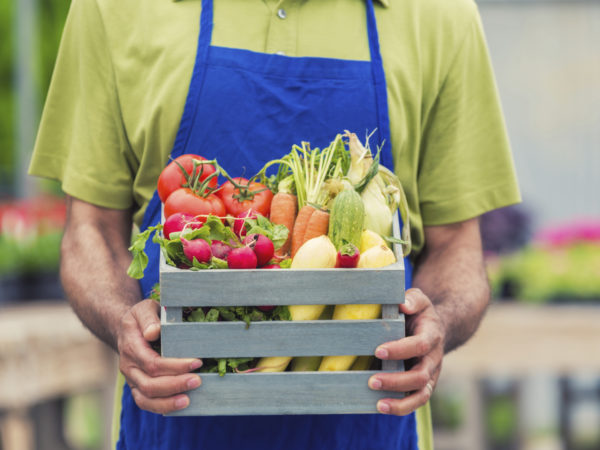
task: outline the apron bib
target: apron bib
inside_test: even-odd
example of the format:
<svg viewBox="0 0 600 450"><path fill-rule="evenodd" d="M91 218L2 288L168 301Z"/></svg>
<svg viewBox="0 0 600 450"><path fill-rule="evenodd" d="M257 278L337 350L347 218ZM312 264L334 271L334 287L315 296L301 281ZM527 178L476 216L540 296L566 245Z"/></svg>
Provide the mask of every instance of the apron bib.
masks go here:
<svg viewBox="0 0 600 450"><path fill-rule="evenodd" d="M361 61L308 57L293 57L212 46L213 9L211 0L203 0L197 55L183 114L171 154L172 159L189 152L215 159L233 176L253 176L268 161L289 152L291 145L308 139L313 147L325 147L339 133L347 129L360 135L375 129L374 142L385 142L380 156L382 164L393 169L387 106L387 94L372 0L366 0L366 15L371 61ZM167 417L138 409L126 383L123 389L121 419L118 449L231 449L235 448L303 450L310 449L418 449L414 413L403 417L376 414L364 415L331 415ZM159 246L149 241L145 249L150 261L140 284L146 298L158 280ZM141 230L160 222L160 201L156 191L147 208ZM406 282L410 287L411 269L407 259Z"/></svg>

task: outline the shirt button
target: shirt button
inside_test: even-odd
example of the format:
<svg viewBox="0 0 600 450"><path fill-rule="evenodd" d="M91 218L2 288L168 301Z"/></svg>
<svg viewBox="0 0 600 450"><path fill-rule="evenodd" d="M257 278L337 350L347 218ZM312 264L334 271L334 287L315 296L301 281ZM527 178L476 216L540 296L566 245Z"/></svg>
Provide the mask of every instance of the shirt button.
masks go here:
<svg viewBox="0 0 600 450"><path fill-rule="evenodd" d="M285 19L287 17L287 13L286 13L285 9L281 8L277 11L277 16L281 19Z"/></svg>

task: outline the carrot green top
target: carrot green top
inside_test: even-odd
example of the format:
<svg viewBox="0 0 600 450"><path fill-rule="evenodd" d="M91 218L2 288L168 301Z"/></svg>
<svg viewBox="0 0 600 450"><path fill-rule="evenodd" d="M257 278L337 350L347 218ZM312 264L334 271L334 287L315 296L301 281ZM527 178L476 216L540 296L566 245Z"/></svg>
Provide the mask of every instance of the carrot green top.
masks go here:
<svg viewBox="0 0 600 450"><path fill-rule="evenodd" d="M194 61L199 27L200 1L158 1L74 0L68 17L31 164L30 173L61 180L65 193L104 207L122 209L133 208L138 225L155 187L158 174L168 159L183 110ZM497 91L476 5L472 0L389 0L376 2L376 15L387 85L392 145L396 169L409 199L414 247L417 251L423 246L423 226L444 224L469 219L491 209L518 202L520 198ZM366 60L370 59L363 2L343 0L326 1L215 0L213 44L270 53L282 52L289 56L308 56ZM286 20L281 20L276 11L285 6ZM366 130L352 130L361 136Z"/></svg>

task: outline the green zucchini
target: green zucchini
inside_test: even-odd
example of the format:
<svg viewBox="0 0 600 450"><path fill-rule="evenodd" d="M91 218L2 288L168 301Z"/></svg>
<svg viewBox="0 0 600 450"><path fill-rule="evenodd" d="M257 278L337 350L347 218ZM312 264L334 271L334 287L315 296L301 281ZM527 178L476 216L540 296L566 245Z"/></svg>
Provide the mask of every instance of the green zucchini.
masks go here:
<svg viewBox="0 0 600 450"><path fill-rule="evenodd" d="M348 189L339 193L335 198L332 205L329 226L328 235L338 252L342 246L348 243L352 243L358 248L360 248L360 241L364 223L365 213L365 209L360 195L354 189Z"/></svg>

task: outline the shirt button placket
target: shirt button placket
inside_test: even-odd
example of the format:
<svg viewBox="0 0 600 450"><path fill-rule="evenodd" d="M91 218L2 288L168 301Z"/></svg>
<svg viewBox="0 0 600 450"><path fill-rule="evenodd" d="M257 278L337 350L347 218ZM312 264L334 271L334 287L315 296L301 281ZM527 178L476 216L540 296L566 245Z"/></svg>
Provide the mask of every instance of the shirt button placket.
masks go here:
<svg viewBox="0 0 600 450"><path fill-rule="evenodd" d="M296 6L293 2L279 1L277 7L271 10L272 14L271 23L267 40L266 52L279 55L284 55L293 56L296 50L297 30L297 25L292 17Z"/></svg>

